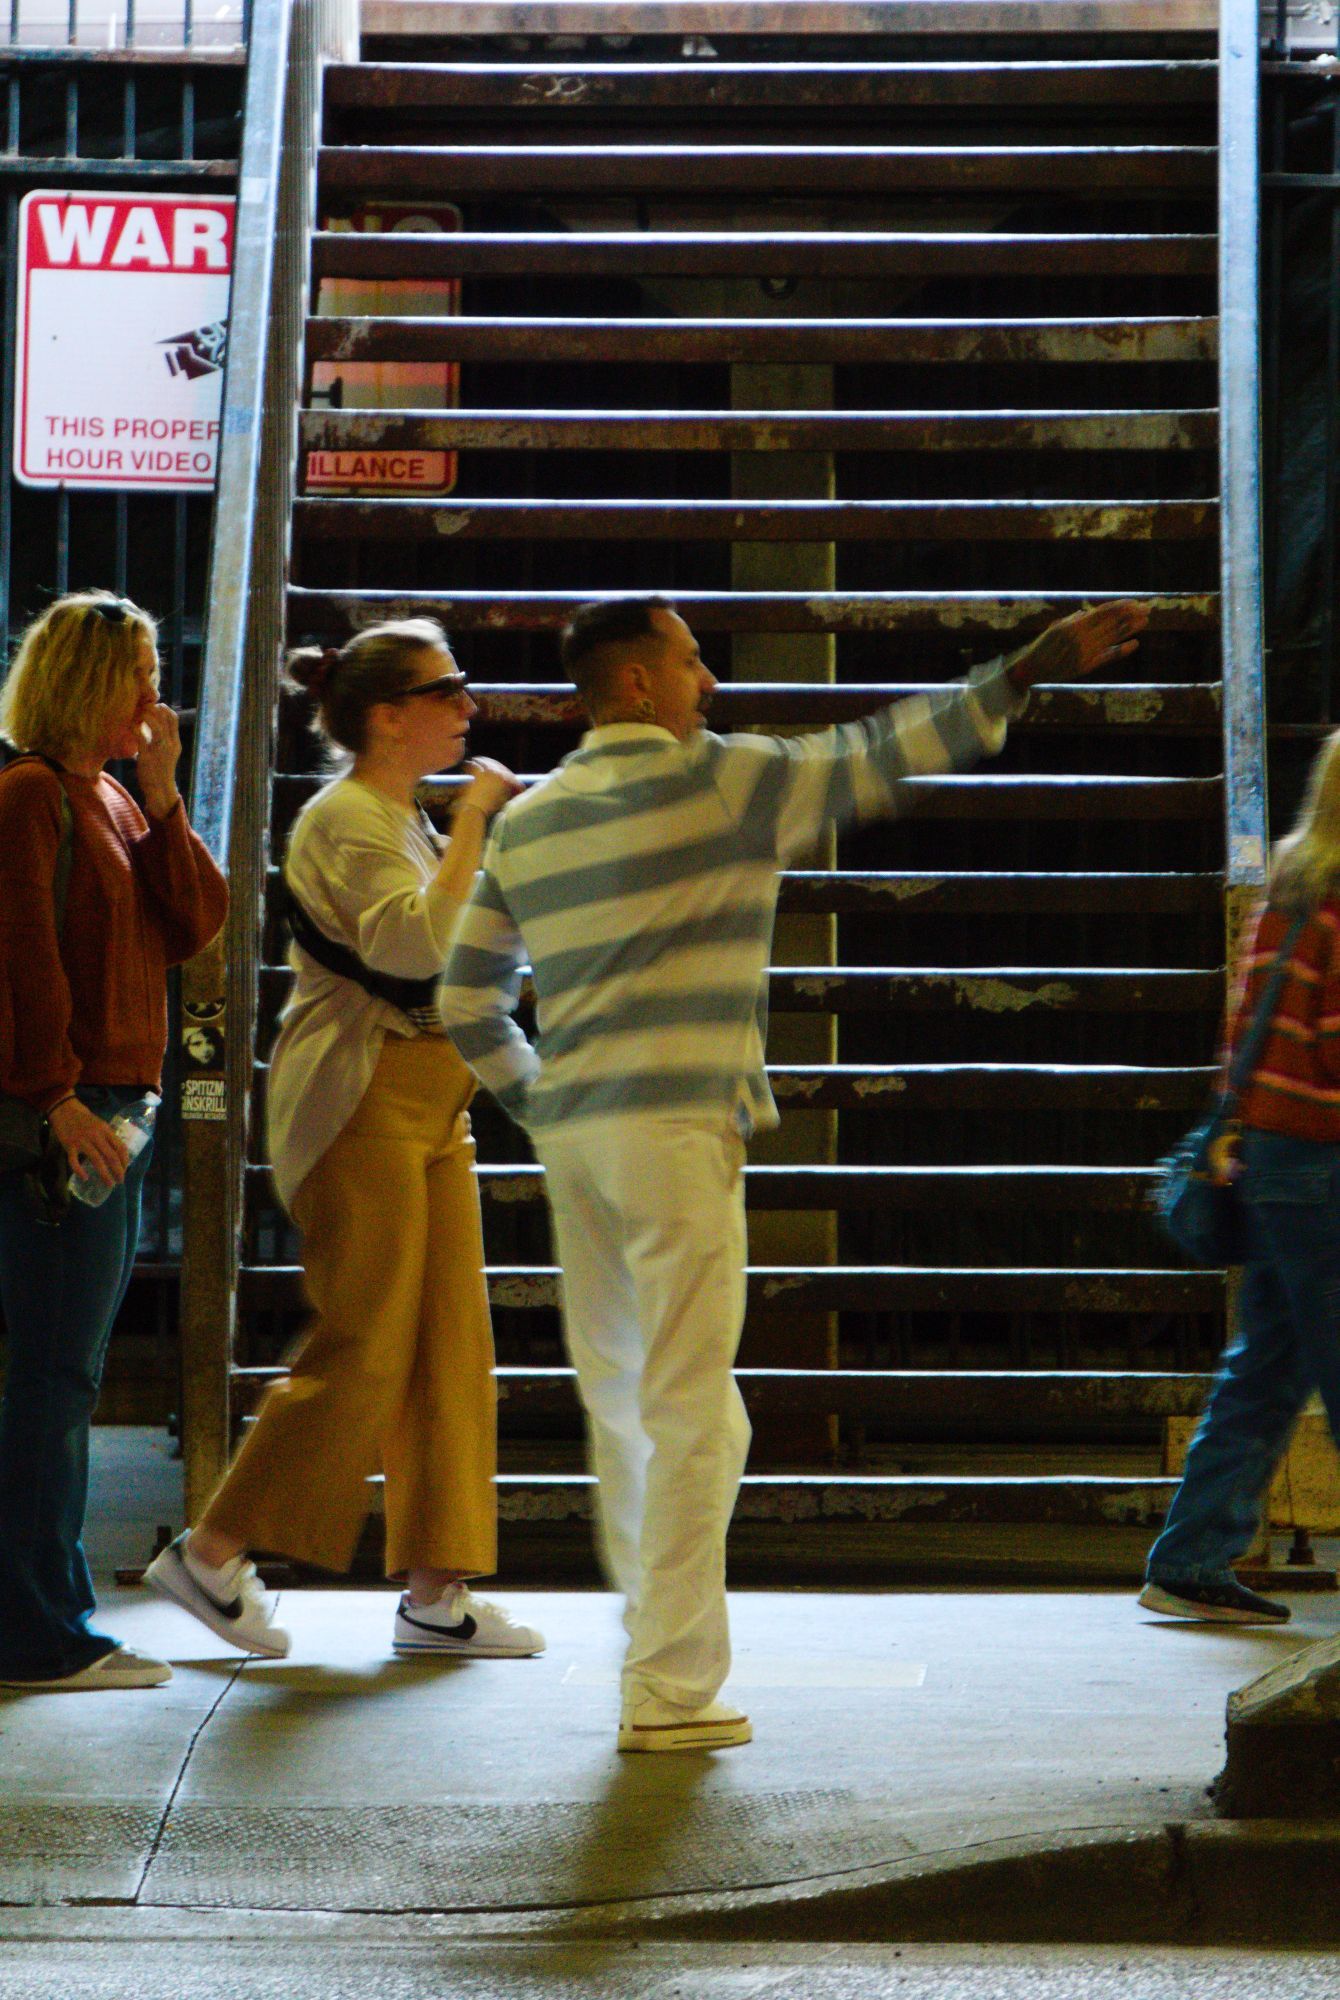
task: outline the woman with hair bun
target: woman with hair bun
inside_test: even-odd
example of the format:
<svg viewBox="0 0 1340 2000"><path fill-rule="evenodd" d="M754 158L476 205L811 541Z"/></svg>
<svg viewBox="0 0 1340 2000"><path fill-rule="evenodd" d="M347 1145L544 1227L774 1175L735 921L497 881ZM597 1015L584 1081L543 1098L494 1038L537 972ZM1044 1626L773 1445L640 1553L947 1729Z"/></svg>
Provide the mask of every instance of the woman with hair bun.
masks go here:
<svg viewBox="0 0 1340 2000"><path fill-rule="evenodd" d="M0 1685L33 1691L137 1688L167 1682L171 1669L92 1628L95 1599L81 1541L87 1498L89 1427L114 1319L124 1297L137 1247L141 1189L152 1146L131 1159L113 1121L136 1100L158 1091L167 1033L165 969L194 955L219 931L226 913L227 885L189 825L174 781L181 743L176 715L159 698L155 624L136 604L91 590L59 598L28 628L17 649L0 701L0 728L21 754L0 773L0 1089L14 1114L41 1113L55 1141L46 1163L111 1186L97 1205L63 1201L64 1186L43 1185L19 1164L0 1174L0 1292L10 1351L0 1422ZM144 812L104 768L110 760L135 760Z"/></svg>
<svg viewBox="0 0 1340 2000"><path fill-rule="evenodd" d="M439 1020L436 988L459 910L475 879L489 819L520 787L501 765L476 759L444 845L415 801L422 778L463 762L474 705L439 625L414 618L365 629L338 651L306 648L289 656L290 679L315 697L318 731L348 762L297 817L285 862L296 978L271 1059L267 1126L277 1192L303 1232L304 1271L315 1318L288 1376L270 1387L255 1425L197 1526L154 1560L147 1579L241 1649L282 1658L290 1647L257 1580L250 1552L264 1549L338 1572L349 1569L366 1512L368 1475L384 1473L387 1575L408 1578L393 1626L397 1651L505 1658L542 1652L543 1637L471 1593L467 1582L496 1568L496 1393L469 1103L475 1084Z"/></svg>

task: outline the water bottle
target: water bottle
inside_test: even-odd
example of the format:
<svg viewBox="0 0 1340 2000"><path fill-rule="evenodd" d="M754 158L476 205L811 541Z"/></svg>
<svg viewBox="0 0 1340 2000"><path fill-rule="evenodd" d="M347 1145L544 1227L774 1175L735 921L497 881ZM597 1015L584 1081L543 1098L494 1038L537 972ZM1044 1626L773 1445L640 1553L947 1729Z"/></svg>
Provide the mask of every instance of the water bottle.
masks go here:
<svg viewBox="0 0 1340 2000"><path fill-rule="evenodd" d="M111 1129L123 1143L132 1162L146 1146L153 1133L157 1111L161 1100L156 1093L146 1093L127 1104L109 1121ZM87 1161L82 1172L71 1177L70 1192L74 1199L89 1207L100 1206L112 1192L114 1184L105 1178Z"/></svg>

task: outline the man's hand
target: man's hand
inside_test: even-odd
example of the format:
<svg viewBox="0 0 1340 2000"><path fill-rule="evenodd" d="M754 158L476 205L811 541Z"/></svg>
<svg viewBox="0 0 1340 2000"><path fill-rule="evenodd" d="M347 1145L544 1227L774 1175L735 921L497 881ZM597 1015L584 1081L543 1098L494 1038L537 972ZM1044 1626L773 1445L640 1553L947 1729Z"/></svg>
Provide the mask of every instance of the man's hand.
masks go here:
<svg viewBox="0 0 1340 2000"><path fill-rule="evenodd" d="M1136 601L1114 601L1076 612L1054 623L1011 662L1006 676L1021 694L1040 681L1070 681L1109 667L1137 650L1138 636L1149 623L1149 609Z"/></svg>

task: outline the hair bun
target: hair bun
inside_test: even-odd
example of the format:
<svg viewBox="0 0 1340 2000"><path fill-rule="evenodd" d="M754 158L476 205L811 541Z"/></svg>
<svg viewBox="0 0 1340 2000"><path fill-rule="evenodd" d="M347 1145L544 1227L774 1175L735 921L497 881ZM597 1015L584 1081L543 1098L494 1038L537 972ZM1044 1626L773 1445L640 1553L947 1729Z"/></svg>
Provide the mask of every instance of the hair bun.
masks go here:
<svg viewBox="0 0 1340 2000"><path fill-rule="evenodd" d="M288 674L291 681L317 698L322 696L340 659L339 649L331 647L321 648L313 646L296 650L288 659Z"/></svg>

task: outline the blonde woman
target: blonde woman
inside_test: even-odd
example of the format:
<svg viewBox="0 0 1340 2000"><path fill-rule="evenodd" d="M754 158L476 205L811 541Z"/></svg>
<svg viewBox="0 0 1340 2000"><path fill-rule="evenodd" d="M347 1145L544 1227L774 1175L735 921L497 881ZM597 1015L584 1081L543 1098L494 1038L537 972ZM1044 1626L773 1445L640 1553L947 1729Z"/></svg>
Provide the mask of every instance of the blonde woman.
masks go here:
<svg viewBox="0 0 1340 2000"><path fill-rule="evenodd" d="M304 1270L316 1318L288 1378L271 1387L252 1431L197 1527L154 1561L148 1579L236 1646L277 1657L290 1648L256 1579L251 1550L280 1553L335 1571L349 1568L366 1511L368 1475L384 1473L387 1573L408 1578L393 1627L396 1650L487 1657L525 1656L544 1650L542 1636L471 1593L466 1581L496 1568L496 1425L492 1346L468 1105L475 1083L438 1020L437 983L459 907L473 882L490 817L519 787L502 767L477 761L444 847L415 803L420 780L463 761L474 707L440 626L424 618L369 628L336 653L308 649L290 658L291 678L316 696L320 733L352 762L299 815L286 858L296 980L272 1057L267 1113L276 1189L303 1232Z"/></svg>
<svg viewBox="0 0 1340 2000"><path fill-rule="evenodd" d="M125 1104L159 1087L167 1029L165 970L201 950L224 922L226 884L190 828L174 781L180 746L177 718L159 699L155 624L145 611L107 593L86 592L56 601L24 634L0 698L0 728L23 755L0 772L0 1090L45 1115L72 1172L94 1171L114 1189L99 1207L72 1203L59 1221L37 1215L19 1171L0 1174L0 1299L8 1335L8 1367L0 1419L0 1684L35 1691L127 1688L162 1684L171 1670L93 1628L94 1597L81 1540L87 1496L88 1435L112 1324L125 1293L135 1253L148 1146L132 1162L110 1122ZM136 760L143 812L104 768L108 760ZM57 877L69 865L59 922Z"/></svg>
<svg viewBox="0 0 1340 2000"><path fill-rule="evenodd" d="M1239 1294L1237 1332L1192 1445L1164 1530L1151 1550L1141 1605L1169 1616L1248 1625L1288 1621L1289 1608L1246 1589L1231 1571L1256 1534L1262 1501L1295 1419L1313 1391L1320 1389L1333 1433L1340 1437L1340 735L1339 731L1327 740L1316 759L1297 824L1273 855L1267 898L1248 936L1226 1034L1226 1063L1243 1039L1272 966L1294 922L1303 919L1259 1062L1239 1101L1240 1137L1218 1160L1223 1177L1237 1179L1247 1215L1248 1255Z"/></svg>

